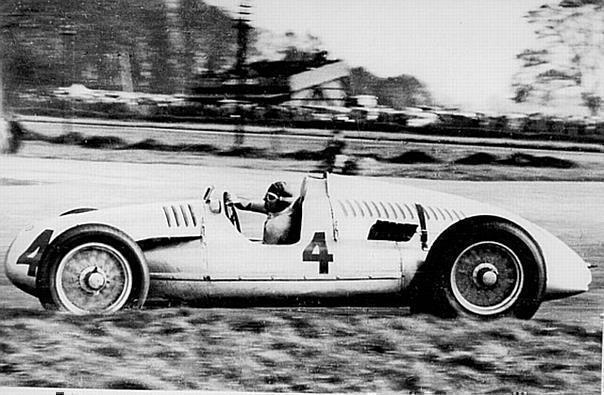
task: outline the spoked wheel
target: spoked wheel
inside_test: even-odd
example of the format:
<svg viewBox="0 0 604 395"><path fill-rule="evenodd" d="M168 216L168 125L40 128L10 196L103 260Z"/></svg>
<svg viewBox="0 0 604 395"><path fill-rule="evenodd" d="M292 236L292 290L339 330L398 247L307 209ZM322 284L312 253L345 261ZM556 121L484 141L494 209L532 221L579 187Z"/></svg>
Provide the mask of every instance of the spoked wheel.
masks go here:
<svg viewBox="0 0 604 395"><path fill-rule="evenodd" d="M39 299L46 308L66 311L76 314L101 313L112 313L125 308L139 308L144 304L149 287L149 273L142 253L136 243L119 231L107 227L95 225L87 225L70 230L56 240L53 244L50 254L41 267L36 279L39 292Z"/></svg>
<svg viewBox="0 0 604 395"><path fill-rule="evenodd" d="M54 276L54 280L58 301L68 310L76 313L99 312L114 312L124 306L132 289L133 283L133 274L125 257L117 250L109 245L98 243L85 243L71 250L59 263Z"/></svg>
<svg viewBox="0 0 604 395"><path fill-rule="evenodd" d="M524 272L519 259L510 248L500 243L492 241L484 241L472 245L467 248L455 259L450 274L450 285L452 294L462 307L471 313L479 315L494 315L505 311L514 305L520 296L524 280Z"/></svg>
<svg viewBox="0 0 604 395"><path fill-rule="evenodd" d="M533 316L542 301L545 288L545 270L541 254L533 241L523 230L512 224L504 222L489 221L480 223L467 223L452 229L434 244L420 273L411 299L412 309L417 312L429 312L444 317L466 316L483 319L489 319L505 316L527 319Z"/></svg>

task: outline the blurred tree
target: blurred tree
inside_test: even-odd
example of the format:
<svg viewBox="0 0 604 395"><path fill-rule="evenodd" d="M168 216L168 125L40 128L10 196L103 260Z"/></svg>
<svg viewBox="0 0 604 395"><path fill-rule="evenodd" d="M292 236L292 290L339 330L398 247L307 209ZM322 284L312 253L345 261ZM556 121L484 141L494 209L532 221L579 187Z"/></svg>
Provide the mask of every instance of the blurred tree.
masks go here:
<svg viewBox="0 0 604 395"><path fill-rule="evenodd" d="M327 57L327 51L321 49L321 44L318 37L309 34L302 38L298 37L294 32L289 31L285 33L285 39L287 40L287 44L285 48L278 51L282 56L282 60L287 61L294 61L311 63L324 61Z"/></svg>
<svg viewBox="0 0 604 395"><path fill-rule="evenodd" d="M208 5L199 0L181 0L180 9L180 18L184 41L184 58L185 69L188 73L195 74L204 71L217 72L225 66L233 64L234 60L236 40L236 34L233 20L219 9Z"/></svg>
<svg viewBox="0 0 604 395"><path fill-rule="evenodd" d="M599 96L595 95L591 93L583 93L582 96L584 102L586 107L590 110L591 114L591 115L596 116L599 112L602 106L603 102L602 98Z"/></svg>
<svg viewBox="0 0 604 395"><path fill-rule="evenodd" d="M3 16L0 46L3 62L2 69L7 94L14 99L14 93L27 90L48 91L62 85L82 83L91 88L104 89L122 89L123 73L129 69L135 90L168 93L178 91L187 86L193 75L202 69L219 70L234 62L236 36L231 18L218 8L206 5L202 0L99 0L95 1L77 0L3 0L0 7Z"/></svg>
<svg viewBox="0 0 604 395"><path fill-rule="evenodd" d="M525 50L516 56L522 63L522 67L514 76L512 85L516 93L512 99L518 103L524 103L546 107L563 115L597 115L602 111L601 98L604 94L604 0L564 0L556 6L545 5L536 10L530 11L527 16L528 22L534 24L537 41L534 48Z"/></svg>
<svg viewBox="0 0 604 395"><path fill-rule="evenodd" d="M148 91L159 93L171 92L174 85L174 71L171 67L170 60L174 55L171 50L172 47L168 35L169 29L167 17L165 5L162 1L148 1L145 7L140 7L139 14L140 21L145 28L145 34L144 41L148 47L148 59L150 64L150 68L148 76L149 84Z"/></svg>
<svg viewBox="0 0 604 395"><path fill-rule="evenodd" d="M379 104L388 106L399 109L409 106L425 105L429 105L433 103L432 98L427 88L423 83L413 76L403 75L395 77L383 78L379 78L361 67L351 69L350 77L348 83L349 85L347 89L351 95L361 95L365 94L377 96Z"/></svg>

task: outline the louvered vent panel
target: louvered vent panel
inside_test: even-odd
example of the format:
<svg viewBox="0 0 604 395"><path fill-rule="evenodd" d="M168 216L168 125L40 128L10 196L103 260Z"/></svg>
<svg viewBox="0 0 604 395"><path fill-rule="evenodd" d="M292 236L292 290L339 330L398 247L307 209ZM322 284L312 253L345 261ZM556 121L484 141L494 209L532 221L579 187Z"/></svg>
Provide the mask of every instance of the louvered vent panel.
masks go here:
<svg viewBox="0 0 604 395"><path fill-rule="evenodd" d="M166 221L168 227L193 227L197 226L197 219L191 206L187 204L181 205L173 205L163 206L163 211Z"/></svg>

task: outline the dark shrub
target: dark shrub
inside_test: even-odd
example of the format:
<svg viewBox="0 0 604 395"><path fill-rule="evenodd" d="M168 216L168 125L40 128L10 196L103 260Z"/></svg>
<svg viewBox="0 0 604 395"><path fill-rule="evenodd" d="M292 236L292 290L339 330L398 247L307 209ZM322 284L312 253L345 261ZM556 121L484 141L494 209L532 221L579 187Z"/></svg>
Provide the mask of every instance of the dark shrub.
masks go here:
<svg viewBox="0 0 604 395"><path fill-rule="evenodd" d="M221 151L217 152L218 155L225 156L235 156L247 158L262 158L267 156L265 150L253 147L235 147L225 151Z"/></svg>
<svg viewBox="0 0 604 395"><path fill-rule="evenodd" d="M114 136L91 136L93 137L88 137L83 140L80 144L81 145L88 148L111 148L113 149L123 147L125 144L124 140L118 137Z"/></svg>
<svg viewBox="0 0 604 395"><path fill-rule="evenodd" d="M216 152L217 148L211 145L207 144L192 144L190 145L182 145L168 146L170 151L185 152L201 153L205 152L209 153L210 152ZM163 150L168 150L167 148Z"/></svg>
<svg viewBox="0 0 604 395"><path fill-rule="evenodd" d="M408 164L427 163L438 163L439 160L426 153L422 151L415 150L411 150L394 157L388 158L387 161L394 163Z"/></svg>
<svg viewBox="0 0 604 395"><path fill-rule="evenodd" d="M55 144L78 145L83 144L84 138L80 133L76 132L71 132L55 137L51 137L41 136L42 141L47 141Z"/></svg>
<svg viewBox="0 0 604 395"><path fill-rule="evenodd" d="M299 160L323 160L324 156L322 151L299 150L299 151L285 153L281 154L281 157L290 159Z"/></svg>
<svg viewBox="0 0 604 395"><path fill-rule="evenodd" d="M139 142L127 145L122 148L127 149L150 150L156 150L164 148L165 144L161 143L154 139L146 139Z"/></svg>
<svg viewBox="0 0 604 395"><path fill-rule="evenodd" d="M454 161L455 164L470 165L478 165L491 164L498 160L496 156L488 153L478 152L480 153L475 153L463 158Z"/></svg>
<svg viewBox="0 0 604 395"><path fill-rule="evenodd" d="M576 163L571 161L549 156L538 156L522 153L514 153L507 158L498 162L505 165L526 167L539 167L562 168L572 168L577 167Z"/></svg>
<svg viewBox="0 0 604 395"><path fill-rule="evenodd" d="M159 151L174 152L214 152L218 149L212 145L204 144L179 144L175 145L165 144L154 139L146 139L139 142L121 147L124 149L153 150Z"/></svg>

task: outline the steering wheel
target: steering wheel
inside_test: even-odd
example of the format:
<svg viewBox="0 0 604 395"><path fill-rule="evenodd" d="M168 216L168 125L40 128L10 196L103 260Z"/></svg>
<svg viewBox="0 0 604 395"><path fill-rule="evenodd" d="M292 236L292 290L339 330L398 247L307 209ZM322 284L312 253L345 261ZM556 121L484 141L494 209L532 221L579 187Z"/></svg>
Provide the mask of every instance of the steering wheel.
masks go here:
<svg viewBox="0 0 604 395"><path fill-rule="evenodd" d="M236 228L241 233L241 229L239 220L237 212L233 204L231 203L227 204L227 199L228 193L224 191L223 197L223 201L224 211L227 218Z"/></svg>

